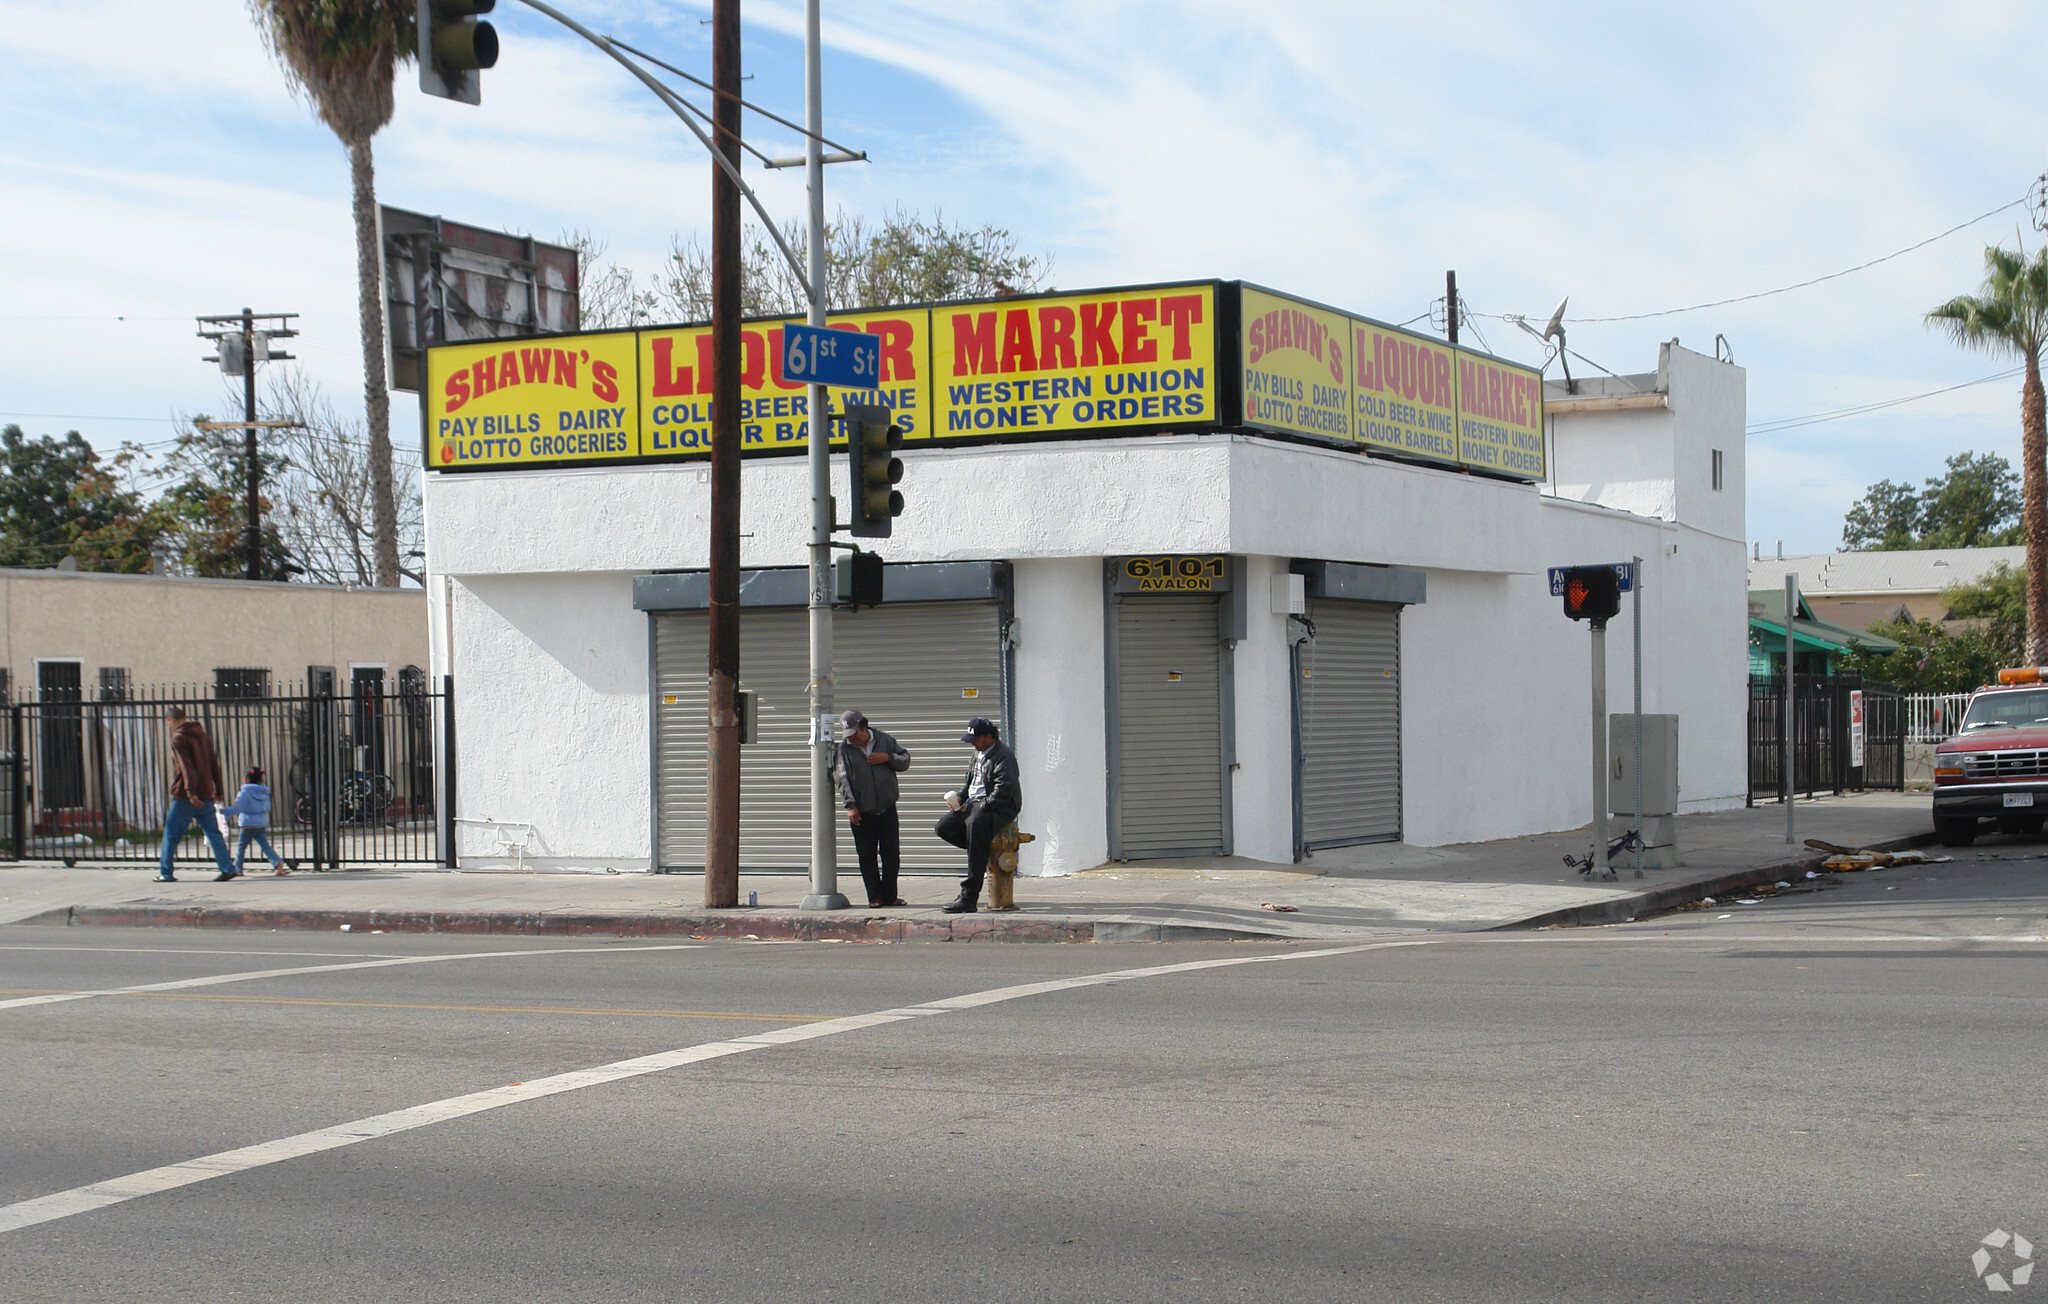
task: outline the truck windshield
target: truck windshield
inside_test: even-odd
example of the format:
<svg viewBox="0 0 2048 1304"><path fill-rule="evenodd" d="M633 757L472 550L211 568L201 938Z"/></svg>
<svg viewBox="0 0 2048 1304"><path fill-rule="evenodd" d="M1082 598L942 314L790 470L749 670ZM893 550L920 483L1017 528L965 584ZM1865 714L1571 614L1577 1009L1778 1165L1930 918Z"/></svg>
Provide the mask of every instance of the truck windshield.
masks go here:
<svg viewBox="0 0 2048 1304"><path fill-rule="evenodd" d="M1962 727L1964 733L1990 728L2015 727L2048 722L2048 691L1981 693L1969 705Z"/></svg>

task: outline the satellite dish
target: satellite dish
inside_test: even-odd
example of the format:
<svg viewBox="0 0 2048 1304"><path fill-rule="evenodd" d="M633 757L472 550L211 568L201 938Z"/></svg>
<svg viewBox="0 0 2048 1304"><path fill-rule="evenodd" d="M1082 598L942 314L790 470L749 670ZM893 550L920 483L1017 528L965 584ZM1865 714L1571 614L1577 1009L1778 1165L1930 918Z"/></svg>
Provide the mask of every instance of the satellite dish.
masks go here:
<svg viewBox="0 0 2048 1304"><path fill-rule="evenodd" d="M1561 341L1564 337L1563 322L1563 317L1568 301L1568 295L1557 306L1550 318L1542 334L1543 339L1547 339L1555 337Z"/></svg>

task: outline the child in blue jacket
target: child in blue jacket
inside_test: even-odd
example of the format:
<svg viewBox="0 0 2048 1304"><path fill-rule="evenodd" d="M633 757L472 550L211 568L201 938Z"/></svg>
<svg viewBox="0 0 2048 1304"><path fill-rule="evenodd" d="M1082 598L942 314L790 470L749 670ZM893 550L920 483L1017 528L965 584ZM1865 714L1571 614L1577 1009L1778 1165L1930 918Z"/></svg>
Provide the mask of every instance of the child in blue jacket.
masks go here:
<svg viewBox="0 0 2048 1304"><path fill-rule="evenodd" d="M250 767L245 774L245 781L233 802L222 809L222 814L239 816L240 836L235 855L235 867L238 874L242 871L248 847L253 841L273 866L275 876L290 873L285 863L271 845L267 837L267 825L272 802L271 790L263 783L264 771L259 767Z"/></svg>

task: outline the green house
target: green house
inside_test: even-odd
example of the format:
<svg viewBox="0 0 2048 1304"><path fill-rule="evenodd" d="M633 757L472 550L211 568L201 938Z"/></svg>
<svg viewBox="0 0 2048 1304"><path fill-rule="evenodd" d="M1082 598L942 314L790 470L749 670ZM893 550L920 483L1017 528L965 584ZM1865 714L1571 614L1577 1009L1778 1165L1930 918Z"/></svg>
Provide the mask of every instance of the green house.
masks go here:
<svg viewBox="0 0 2048 1304"><path fill-rule="evenodd" d="M1825 675L1836 673L1840 662L1852 645L1883 654L1898 650L1899 643L1871 633L1817 619L1802 592L1793 624L1795 673ZM1749 664L1751 677L1766 677L1783 673L1785 656L1784 591L1768 589L1749 591Z"/></svg>

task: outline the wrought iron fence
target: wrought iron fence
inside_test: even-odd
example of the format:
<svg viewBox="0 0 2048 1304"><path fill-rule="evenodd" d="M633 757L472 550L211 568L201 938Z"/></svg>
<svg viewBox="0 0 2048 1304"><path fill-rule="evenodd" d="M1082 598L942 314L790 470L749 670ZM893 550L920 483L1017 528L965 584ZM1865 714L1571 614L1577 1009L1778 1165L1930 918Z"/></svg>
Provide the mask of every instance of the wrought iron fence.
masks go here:
<svg viewBox="0 0 2048 1304"><path fill-rule="evenodd" d="M1793 766L1789 788L1793 793L1904 790L1907 719L1905 699L1892 685L1854 675L1819 676L1796 675L1792 699ZM1748 717L1748 802L1783 799L1789 790L1783 764L1786 695L1784 675L1751 677ZM1851 692L1863 693L1863 765L1854 765L1851 732Z"/></svg>
<svg viewBox="0 0 2048 1304"><path fill-rule="evenodd" d="M230 799L253 767L272 791L269 840L282 858L316 870L359 864L443 864L447 813L452 812L452 773L436 773L435 740L453 734L452 684L445 676L437 689L417 671L399 675L393 691L376 679L358 679L345 696L304 691L244 697L245 689L177 686L44 691L7 707L9 744L0 767L8 782L0 855L66 861L155 861L161 852L169 793L170 755L166 713L174 705L205 728L217 750ZM176 861L211 861L202 829L192 828L174 850Z"/></svg>

